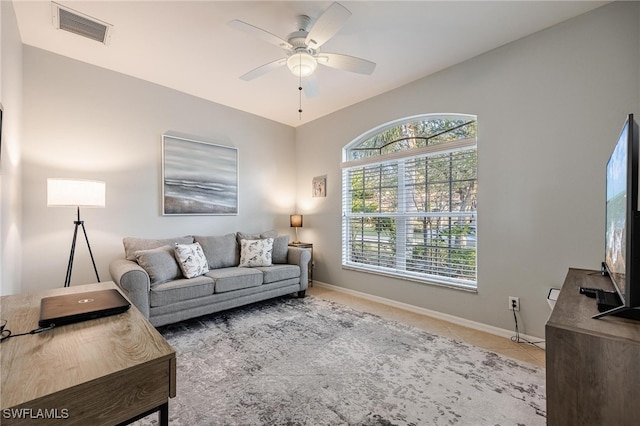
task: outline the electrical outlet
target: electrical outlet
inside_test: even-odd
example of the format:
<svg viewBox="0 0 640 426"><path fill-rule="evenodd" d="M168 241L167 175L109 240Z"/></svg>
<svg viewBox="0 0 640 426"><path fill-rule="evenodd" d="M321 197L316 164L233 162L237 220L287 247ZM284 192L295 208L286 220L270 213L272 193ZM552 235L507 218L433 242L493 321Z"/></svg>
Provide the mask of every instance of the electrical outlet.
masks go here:
<svg viewBox="0 0 640 426"><path fill-rule="evenodd" d="M510 310L520 311L520 302L518 297L509 296L508 303L509 303L508 308Z"/></svg>

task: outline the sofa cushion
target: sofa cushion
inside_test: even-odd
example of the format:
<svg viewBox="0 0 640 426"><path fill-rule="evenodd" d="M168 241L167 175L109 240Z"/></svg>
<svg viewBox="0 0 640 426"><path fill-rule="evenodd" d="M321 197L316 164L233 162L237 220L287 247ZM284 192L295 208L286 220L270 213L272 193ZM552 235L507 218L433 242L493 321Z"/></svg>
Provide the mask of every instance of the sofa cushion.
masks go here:
<svg viewBox="0 0 640 426"><path fill-rule="evenodd" d="M249 233L238 232L236 233L238 244L240 244L240 241L244 239L249 240L263 239L270 238L275 238L277 235L277 231L273 230L270 230L259 233L247 234Z"/></svg>
<svg viewBox="0 0 640 426"><path fill-rule="evenodd" d="M157 248L145 250L139 250L134 253L134 259L149 275L151 287L152 286L182 277L182 273L179 266L174 257L174 251L172 247L166 245Z"/></svg>
<svg viewBox="0 0 640 426"><path fill-rule="evenodd" d="M248 240L241 240L240 251L240 267L247 267L270 266L272 263L273 238L266 238L268 239Z"/></svg>
<svg viewBox="0 0 640 426"><path fill-rule="evenodd" d="M148 239L129 237L122 238L125 251L125 258L128 260L136 260L135 255L135 251L152 249L167 245L173 247L175 243L186 244L193 243L193 236L184 236L186 237L181 237L165 239Z"/></svg>
<svg viewBox="0 0 640 426"><path fill-rule="evenodd" d="M183 275L187 278L193 278L204 274L209 271L207 260L199 243L196 242L191 244L175 244L175 256Z"/></svg>
<svg viewBox="0 0 640 426"><path fill-rule="evenodd" d="M194 240L201 245L208 263L210 269L215 269L219 268L237 266L239 263L239 253L238 244L235 233L219 236L194 236Z"/></svg>
<svg viewBox="0 0 640 426"><path fill-rule="evenodd" d="M287 264L288 247L290 236L286 235L274 237L273 249L272 254L272 263L277 264Z"/></svg>
<svg viewBox="0 0 640 426"><path fill-rule="evenodd" d="M299 278L301 272L299 266L295 265L274 265L266 267L260 267L254 268L263 272L263 283L266 284L284 280L292 278Z"/></svg>
<svg viewBox="0 0 640 426"><path fill-rule="evenodd" d="M190 279L180 279L156 285L150 291L150 304L152 307L165 305L178 302L185 300L198 298L213 294L214 290L214 282L211 278L204 276L200 276Z"/></svg>
<svg viewBox="0 0 640 426"><path fill-rule="evenodd" d="M215 281L215 293L220 293L262 285L263 279L263 272L255 269L236 267L231 267L229 268L224 268L211 270L204 275L211 278Z"/></svg>

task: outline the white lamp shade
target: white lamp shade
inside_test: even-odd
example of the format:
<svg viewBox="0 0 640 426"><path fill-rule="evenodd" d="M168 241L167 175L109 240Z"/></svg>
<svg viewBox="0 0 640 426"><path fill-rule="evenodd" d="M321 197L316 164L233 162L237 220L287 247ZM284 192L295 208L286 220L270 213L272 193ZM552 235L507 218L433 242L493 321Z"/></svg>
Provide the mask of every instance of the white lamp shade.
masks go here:
<svg viewBox="0 0 640 426"><path fill-rule="evenodd" d="M304 226L303 225L303 216L299 214L293 214L295 215L290 215L290 227L296 227L296 228Z"/></svg>
<svg viewBox="0 0 640 426"><path fill-rule="evenodd" d="M105 182L88 180L50 178L48 178L47 181L47 206L54 206L94 207L105 207L106 189Z"/></svg>
<svg viewBox="0 0 640 426"><path fill-rule="evenodd" d="M317 66L317 61L312 55L302 52L291 55L287 60L287 65L290 70L295 76L302 77L307 77L311 75L315 70Z"/></svg>

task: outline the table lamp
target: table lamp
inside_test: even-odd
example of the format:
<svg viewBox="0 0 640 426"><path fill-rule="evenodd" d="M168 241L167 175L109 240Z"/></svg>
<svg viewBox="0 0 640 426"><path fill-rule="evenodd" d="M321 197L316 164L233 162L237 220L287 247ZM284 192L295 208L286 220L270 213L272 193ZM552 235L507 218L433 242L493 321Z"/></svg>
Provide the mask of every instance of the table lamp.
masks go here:
<svg viewBox="0 0 640 426"><path fill-rule="evenodd" d="M296 241L293 242L295 243L299 243L298 236L298 228L303 227L303 216L299 214L293 214L295 215L290 215L290 227L294 227L295 229L296 237Z"/></svg>

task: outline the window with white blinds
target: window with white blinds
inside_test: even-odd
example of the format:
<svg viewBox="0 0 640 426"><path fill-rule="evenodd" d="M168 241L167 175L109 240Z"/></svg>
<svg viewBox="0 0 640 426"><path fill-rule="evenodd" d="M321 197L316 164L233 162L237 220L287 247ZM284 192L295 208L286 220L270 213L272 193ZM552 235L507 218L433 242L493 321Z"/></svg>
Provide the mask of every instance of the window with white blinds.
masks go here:
<svg viewBox="0 0 640 426"><path fill-rule="evenodd" d="M343 220L342 225L342 261L343 267L421 281L472 289L476 289L477 249L477 145L475 117L466 115L429 115L397 122L365 135L345 147L342 177Z"/></svg>

